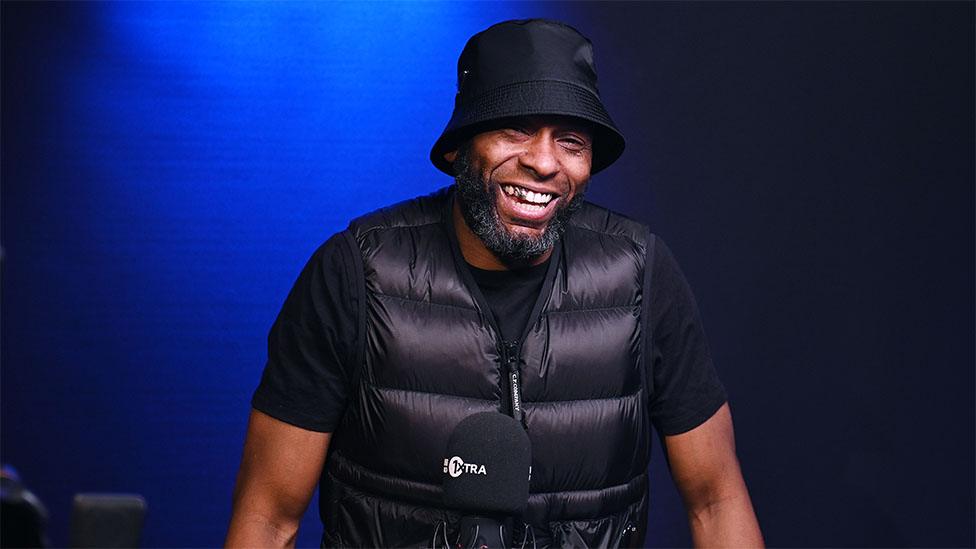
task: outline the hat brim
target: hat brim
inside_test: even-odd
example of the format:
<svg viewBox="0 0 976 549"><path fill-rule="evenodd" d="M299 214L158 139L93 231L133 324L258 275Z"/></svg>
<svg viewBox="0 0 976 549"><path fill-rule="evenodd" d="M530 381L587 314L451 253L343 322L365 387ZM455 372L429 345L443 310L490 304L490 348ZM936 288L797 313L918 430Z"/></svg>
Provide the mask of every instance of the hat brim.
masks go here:
<svg viewBox="0 0 976 549"><path fill-rule="evenodd" d="M443 157L446 153L456 150L460 144L478 133L491 129L501 120L520 116L543 115L559 115L572 117L588 122L593 132L593 154L591 174L595 174L611 164L620 157L625 147L624 139L597 96L587 89L568 82L549 80L514 83L496 88L469 101L456 106L452 117L444 131L431 149L430 158L435 167L451 176L455 175L452 164Z"/></svg>

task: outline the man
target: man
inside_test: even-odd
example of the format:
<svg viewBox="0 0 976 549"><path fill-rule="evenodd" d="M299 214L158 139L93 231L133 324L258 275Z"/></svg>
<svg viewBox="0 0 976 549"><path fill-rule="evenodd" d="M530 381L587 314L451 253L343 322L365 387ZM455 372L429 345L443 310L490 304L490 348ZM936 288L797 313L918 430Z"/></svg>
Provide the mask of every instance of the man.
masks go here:
<svg viewBox="0 0 976 549"><path fill-rule="evenodd" d="M456 186L355 219L314 254L290 294L269 337L269 361L254 400L227 543L232 546L291 545L313 489L320 482L324 546L418 546L428 544L438 526L455 532L459 515L441 505L442 460L448 436L460 420L474 413L494 410L520 419L531 438L533 473L525 524L538 546L640 546L645 532L651 422L663 436L673 475L684 498L696 546L758 546L763 543L735 455L729 410L709 358L692 297L667 248L642 225L581 200L589 178L621 156L625 142L599 99L590 42L573 29L549 20L502 22L471 38L458 62L458 92L453 116L430 154L435 167L456 177Z"/></svg>

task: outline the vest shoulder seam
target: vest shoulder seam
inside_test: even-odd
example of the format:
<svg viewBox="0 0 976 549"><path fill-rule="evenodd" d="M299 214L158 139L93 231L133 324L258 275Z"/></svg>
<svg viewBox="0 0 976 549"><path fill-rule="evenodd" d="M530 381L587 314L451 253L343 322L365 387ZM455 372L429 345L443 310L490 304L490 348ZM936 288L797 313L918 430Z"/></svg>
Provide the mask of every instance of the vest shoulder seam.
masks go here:
<svg viewBox="0 0 976 549"><path fill-rule="evenodd" d="M391 205L385 206L359 216L350 221L348 228L355 235L357 239L376 229L393 228L408 228L436 224L444 221L444 216L440 207L450 196L452 186L448 185L425 195L406 199ZM423 217L421 222L414 221L418 215ZM409 219L413 215L414 220ZM398 224L404 221L408 223Z"/></svg>
<svg viewBox="0 0 976 549"><path fill-rule="evenodd" d="M584 206L572 219L569 225L607 234L615 234L625 236L632 232L636 235L642 232L646 232L647 224L601 205L588 201L584 201ZM600 227L609 228L611 225L617 225L617 231L601 231Z"/></svg>
<svg viewBox="0 0 976 549"><path fill-rule="evenodd" d="M612 232L600 230L594 228L581 225L570 225L575 229L598 234L610 237L622 239L635 244L640 247L642 251L645 251L647 247L647 242L633 237L632 236L622 232Z"/></svg>
<svg viewBox="0 0 976 549"><path fill-rule="evenodd" d="M388 225L378 224L365 227L353 231L354 233L358 233L357 238L365 236L370 233L375 231L390 230L415 228L441 224L444 221L439 219L420 223L396 225Z"/></svg>

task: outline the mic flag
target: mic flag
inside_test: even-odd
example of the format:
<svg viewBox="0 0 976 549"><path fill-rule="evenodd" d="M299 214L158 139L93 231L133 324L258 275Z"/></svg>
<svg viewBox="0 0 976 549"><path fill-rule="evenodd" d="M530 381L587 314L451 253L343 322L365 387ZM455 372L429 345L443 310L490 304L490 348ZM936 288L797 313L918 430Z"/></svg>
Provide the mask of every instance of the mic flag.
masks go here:
<svg viewBox="0 0 976 549"><path fill-rule="evenodd" d="M480 412L467 417L458 424L448 440L443 467L444 479L443 484L444 504L447 508L484 514L501 515L521 515L527 504L531 466L531 452L529 438L521 424L511 417L497 412Z"/></svg>

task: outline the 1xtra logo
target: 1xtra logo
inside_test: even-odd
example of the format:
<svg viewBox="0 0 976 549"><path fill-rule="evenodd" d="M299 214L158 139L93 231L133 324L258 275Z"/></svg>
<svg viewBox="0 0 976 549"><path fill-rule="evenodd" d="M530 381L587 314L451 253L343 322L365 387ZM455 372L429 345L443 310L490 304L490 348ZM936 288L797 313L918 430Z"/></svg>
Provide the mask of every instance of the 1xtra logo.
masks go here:
<svg viewBox="0 0 976 549"><path fill-rule="evenodd" d="M444 463L443 472L451 475L451 477L456 478L466 473L470 474L487 475L485 466L472 463L465 463L459 456L454 456L449 459L445 458Z"/></svg>

